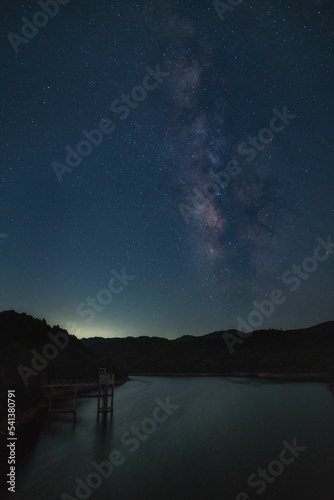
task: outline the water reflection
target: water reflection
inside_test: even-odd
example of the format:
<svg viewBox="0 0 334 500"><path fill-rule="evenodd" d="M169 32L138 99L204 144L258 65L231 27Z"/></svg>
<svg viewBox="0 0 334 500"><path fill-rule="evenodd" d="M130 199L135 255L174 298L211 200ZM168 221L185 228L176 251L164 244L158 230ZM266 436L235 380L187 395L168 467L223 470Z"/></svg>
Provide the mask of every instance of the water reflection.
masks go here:
<svg viewBox="0 0 334 500"><path fill-rule="evenodd" d="M111 412L106 413L104 412L98 412L96 416L96 435L99 436L103 437L104 435L108 435L107 436L111 435L111 431L113 423L113 416Z"/></svg>
<svg viewBox="0 0 334 500"><path fill-rule="evenodd" d="M75 420L71 415L54 415L48 420L31 453L25 457L25 467L19 474L21 481L18 499L58 500L65 492L73 496L76 476L85 479L93 470L92 464L106 461L113 450L119 450L125 458L124 466L116 467L111 477L106 479L94 494L97 500L115 499L122 500L164 500L168 498L175 500L236 498L240 491L247 491L252 499L254 494L247 484L247 478L260 467L264 467L278 456L284 440L291 442L295 437L299 445L307 447L305 454L272 484L268 485L262 500L333 498L334 479L328 457L334 456L334 399L324 384L312 383L284 383L252 379L208 377L137 377L132 382L116 388L114 414L98 413L95 398L80 399ZM134 452L121 439L122 435L152 416L156 398L164 401L167 396L180 407L166 421L159 423L155 432L148 435ZM318 465L314 476L314 464ZM49 483L54 485L51 493ZM319 483L322 490L319 497Z"/></svg>

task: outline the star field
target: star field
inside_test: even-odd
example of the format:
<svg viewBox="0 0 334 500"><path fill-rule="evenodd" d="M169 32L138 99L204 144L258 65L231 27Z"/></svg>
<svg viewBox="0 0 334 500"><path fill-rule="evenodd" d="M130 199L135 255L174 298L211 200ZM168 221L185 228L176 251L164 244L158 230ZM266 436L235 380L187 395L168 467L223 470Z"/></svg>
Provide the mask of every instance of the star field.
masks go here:
<svg viewBox="0 0 334 500"><path fill-rule="evenodd" d="M265 1L258 5L245 0L221 20L212 2L153 1L67 2L33 37L17 45L17 54L7 36L10 32L22 36L23 16L30 20L41 8L38 3L6 1L1 6L3 76L0 88L3 106L1 126L2 147L0 185L1 201L0 248L1 310L16 309L65 327L71 321L78 336L123 336L154 335L172 338L187 334L198 335L237 326L237 317L246 318L254 308L253 300L262 301L282 285L282 274L313 254L319 236L325 240L332 233L334 212L333 191L333 9L329 1ZM264 319L263 327L298 328L333 319L334 256L323 262L271 316ZM78 306L107 288L114 269L120 274L123 268L134 278L87 322L88 316L78 313ZM109 120L112 132L100 132L102 140L97 146L82 131L101 130L102 120ZM91 152L78 160L79 142L88 141ZM286 108L291 117L286 122L277 116ZM58 176L53 165L57 161L63 170ZM72 155L73 168L65 161L70 150Z"/></svg>

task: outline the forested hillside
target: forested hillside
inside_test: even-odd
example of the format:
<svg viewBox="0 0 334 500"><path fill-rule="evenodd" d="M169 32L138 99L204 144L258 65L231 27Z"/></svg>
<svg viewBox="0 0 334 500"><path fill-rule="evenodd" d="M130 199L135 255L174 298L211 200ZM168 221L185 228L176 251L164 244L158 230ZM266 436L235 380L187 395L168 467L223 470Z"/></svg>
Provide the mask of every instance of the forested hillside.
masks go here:
<svg viewBox="0 0 334 500"><path fill-rule="evenodd" d="M50 327L45 320L36 319L24 313L20 314L13 311L0 312L0 407L1 411L0 420L6 412L7 394L7 389L15 389L16 395L16 409L19 410L35 406L43 398L42 383L48 379L88 379L97 378L98 368L106 361L74 336L57 326Z"/></svg>
<svg viewBox="0 0 334 500"><path fill-rule="evenodd" d="M83 343L94 350L99 354L103 354L115 360L129 373L199 373L222 374L234 373L305 374L328 374L334 367L334 322L328 322L307 329L286 331L276 330L261 330L254 332L246 338L241 338L235 330L217 332L199 337L187 336L174 340L169 340L157 337L121 338L110 339L96 338L83 339Z"/></svg>
<svg viewBox="0 0 334 500"><path fill-rule="evenodd" d="M50 327L46 321L12 311L0 312L0 421L5 414L7 390L14 388L16 392L17 410L33 407L43 399L42 384L48 379L87 379L96 378L99 366L112 365L118 380L126 380L128 373L157 374L202 374L224 375L236 373L250 375L267 374L277 375L282 374L324 374L326 378L334 377L334 322L329 322L306 329L286 331L274 330L260 330L242 338L236 330L216 332L199 337L187 336L172 340L157 337L93 338L79 340L58 326Z"/></svg>

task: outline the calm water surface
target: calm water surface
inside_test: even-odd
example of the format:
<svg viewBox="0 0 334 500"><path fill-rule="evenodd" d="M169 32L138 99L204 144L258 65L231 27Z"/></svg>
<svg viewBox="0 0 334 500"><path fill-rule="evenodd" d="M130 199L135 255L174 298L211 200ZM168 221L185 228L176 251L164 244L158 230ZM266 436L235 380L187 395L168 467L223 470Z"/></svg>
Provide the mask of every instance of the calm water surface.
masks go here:
<svg viewBox="0 0 334 500"><path fill-rule="evenodd" d="M17 493L8 498L24 500L43 500L85 498L104 500L163 500L220 499L243 500L260 498L264 500L334 500L334 398L325 385L312 383L277 383L247 379L208 377L137 377L115 389L115 407L113 417L96 416L96 399L80 398L75 424L70 415L58 416L46 423L32 449L24 457L18 474ZM247 484L248 477L260 468L266 468L271 461L279 459L284 440L291 444L294 440L306 449L275 478L271 474L262 494L261 482L251 486ZM117 463L109 477L89 476L93 483L91 490L81 490L76 493L76 477L87 483L87 476L96 471L91 464L109 460L112 450L119 450L113 456ZM178 407L170 410L168 416L163 409L157 410L156 398L165 403L169 396L170 403ZM141 440L130 435L134 429L142 424L146 432L140 431ZM151 414L163 421L155 423ZM293 457L287 451L286 457Z"/></svg>

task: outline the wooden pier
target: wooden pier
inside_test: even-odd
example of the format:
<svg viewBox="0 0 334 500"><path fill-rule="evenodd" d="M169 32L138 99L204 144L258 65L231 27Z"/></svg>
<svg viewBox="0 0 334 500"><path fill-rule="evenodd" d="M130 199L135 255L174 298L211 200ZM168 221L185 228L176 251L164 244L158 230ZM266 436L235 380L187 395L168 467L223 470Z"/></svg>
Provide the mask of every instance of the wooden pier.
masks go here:
<svg viewBox="0 0 334 500"><path fill-rule="evenodd" d="M77 399L81 397L84 398L97 398L97 413L104 412L104 413L113 412L114 390L114 374L106 371L107 370L103 368L99 370L99 376L97 380L85 381L61 380L48 382L43 385L48 399L48 414L63 413L72 413L75 418L77 408ZM73 398L71 407L61 408L54 408L53 405L55 397L68 397L68 394L59 394L58 389L73 389ZM97 389L97 394L95 395L82 393L82 390L91 390Z"/></svg>

